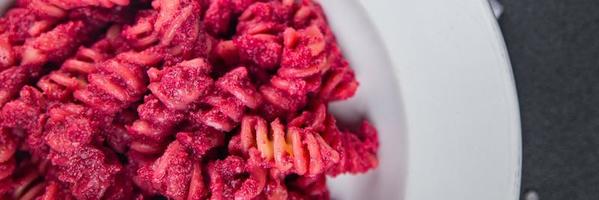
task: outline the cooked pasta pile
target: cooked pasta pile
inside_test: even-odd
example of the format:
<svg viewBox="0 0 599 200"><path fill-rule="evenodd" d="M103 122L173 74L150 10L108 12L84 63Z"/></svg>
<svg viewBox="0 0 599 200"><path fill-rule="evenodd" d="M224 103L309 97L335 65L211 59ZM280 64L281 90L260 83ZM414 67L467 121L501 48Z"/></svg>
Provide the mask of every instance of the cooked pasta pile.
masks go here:
<svg viewBox="0 0 599 200"><path fill-rule="evenodd" d="M320 6L310 0L18 0L0 19L0 199L147 199L164 198L180 200L211 199L329 199L325 177L348 173L363 173L377 166L378 137L376 129L365 120L355 132L339 128L335 118L327 109L328 103L352 97L358 87L354 73L342 55Z"/></svg>

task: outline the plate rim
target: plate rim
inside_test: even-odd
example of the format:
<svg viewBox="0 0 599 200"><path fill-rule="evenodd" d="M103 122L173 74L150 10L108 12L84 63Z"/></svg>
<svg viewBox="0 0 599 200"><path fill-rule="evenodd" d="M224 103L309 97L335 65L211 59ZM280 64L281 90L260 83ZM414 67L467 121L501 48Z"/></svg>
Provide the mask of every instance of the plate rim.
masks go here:
<svg viewBox="0 0 599 200"><path fill-rule="evenodd" d="M506 133L510 139L510 160L514 164L510 167L511 175L511 190L510 199L514 200L518 200L521 192L522 154L522 133L521 116L517 90L513 69L506 44L498 22L495 16L488 0L470 0L459 3L477 3L479 8L483 11L479 17L482 17L484 21L484 26L488 26L489 33L491 45L497 58L500 58L502 63L500 63L503 73L501 76L505 84L502 86L507 87L504 94L507 99L506 107L509 108L508 115L510 133ZM398 52L391 51L390 46L399 45L387 42L382 42L391 60L397 81L395 84L399 85L399 91L402 97L405 90L400 84L402 77L398 76L400 69L399 65L394 57L398 57ZM375 25L376 29L375 31L382 40L385 41L385 35L382 33L385 29ZM398 1L394 1L388 2L384 0L379 0L389 5L388 8L394 8ZM359 4L365 8L369 0L358 0ZM369 9L365 9L372 21L378 20L371 15ZM410 174L410 159L408 155L407 173ZM408 176L406 187L409 185L410 178ZM406 198L406 192L402 198ZM388 11L380 11L383 12L390 12Z"/></svg>
<svg viewBox="0 0 599 200"><path fill-rule="evenodd" d="M487 10L485 17L493 29L492 33L496 41L492 43L500 50L498 55L504 60L505 69L508 73L508 83L511 89L510 94L511 102L513 102L511 113L515 127L514 132L512 132L512 139L516 149L515 153L516 161L516 166L514 166L513 175L513 199L516 200L520 198L522 165L522 127L520 107L519 102L515 77L508 50L501 29L492 9L490 2L484 0L480 0L483 1L483 5Z"/></svg>

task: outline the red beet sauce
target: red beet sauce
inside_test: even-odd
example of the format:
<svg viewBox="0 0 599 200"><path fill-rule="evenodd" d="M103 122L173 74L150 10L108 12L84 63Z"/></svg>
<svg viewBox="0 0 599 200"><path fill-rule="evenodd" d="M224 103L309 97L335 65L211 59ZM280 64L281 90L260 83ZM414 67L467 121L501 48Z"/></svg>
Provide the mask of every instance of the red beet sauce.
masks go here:
<svg viewBox="0 0 599 200"><path fill-rule="evenodd" d="M338 127L335 117L326 109L330 102L348 99L354 95L359 85L352 70L342 54L320 6L311 0L19 0L0 19L0 199L157 199L164 198L180 200L213 199L330 199L325 177L348 173L363 173L377 166L378 137L376 129L365 120L355 132Z"/></svg>

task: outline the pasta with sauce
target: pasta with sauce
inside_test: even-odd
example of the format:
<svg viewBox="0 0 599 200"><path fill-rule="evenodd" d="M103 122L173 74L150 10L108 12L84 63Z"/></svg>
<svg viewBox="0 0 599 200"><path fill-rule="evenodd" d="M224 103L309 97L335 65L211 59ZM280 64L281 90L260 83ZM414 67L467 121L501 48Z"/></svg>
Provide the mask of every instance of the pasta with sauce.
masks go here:
<svg viewBox="0 0 599 200"><path fill-rule="evenodd" d="M327 177L348 173L363 173L377 167L378 138L376 129L365 120L357 131L340 127L327 107L329 103L353 97L359 85L354 72L344 57L319 5L311 0L18 0L0 19L0 199L123 199L147 199L164 198L180 200L216 199L331 199L326 184Z"/></svg>

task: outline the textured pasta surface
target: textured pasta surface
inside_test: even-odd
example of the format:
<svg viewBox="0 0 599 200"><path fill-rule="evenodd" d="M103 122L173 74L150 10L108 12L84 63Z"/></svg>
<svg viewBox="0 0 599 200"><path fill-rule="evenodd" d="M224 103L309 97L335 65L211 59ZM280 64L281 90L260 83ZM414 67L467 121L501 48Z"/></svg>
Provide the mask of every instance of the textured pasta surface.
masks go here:
<svg viewBox="0 0 599 200"><path fill-rule="evenodd" d="M89 199L173 199L177 200L222 199L330 199L325 179L336 175L364 173L378 166L377 151L379 143L376 129L367 121L348 127L359 127L354 130L341 127L328 109L328 103L349 99L360 86L342 53L319 5L311 0L17 0L0 19L0 199L38 200Z"/></svg>

